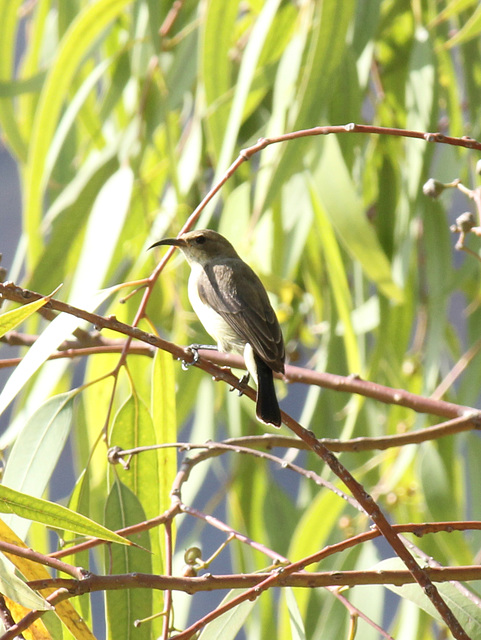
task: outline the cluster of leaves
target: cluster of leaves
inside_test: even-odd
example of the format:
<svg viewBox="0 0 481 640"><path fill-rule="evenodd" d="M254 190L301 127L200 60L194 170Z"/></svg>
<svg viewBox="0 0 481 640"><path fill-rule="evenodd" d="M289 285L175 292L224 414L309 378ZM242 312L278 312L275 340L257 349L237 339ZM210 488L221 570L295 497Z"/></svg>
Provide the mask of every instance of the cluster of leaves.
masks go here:
<svg viewBox="0 0 481 640"><path fill-rule="evenodd" d="M160 237L175 235L207 192L223 175L238 153L258 139L312 127L364 120L375 125L480 137L481 11L474 0L448 3L364 0L357 2L256 0L161 3L157 0L39 0L0 0L0 122L3 138L20 168L24 231L8 278L45 296L64 283L56 297L89 313L97 310L181 344L203 341L202 329L186 300L187 267L175 258L152 286L128 298L122 281L145 286L156 257L145 250ZM202 208L196 225L220 230L261 276L278 310L291 362L345 376L353 374L415 394L435 397L445 377L457 378L455 387L443 385L442 394L461 406L477 406L481 381L479 263L474 257L455 263L448 221L449 191L439 201L426 198L421 189L428 177L472 183L477 154L464 148L385 136L344 133L338 136L297 138L268 146L234 171L217 197ZM32 336L41 336L16 367L0 395L0 411L13 410L0 438L0 446L7 451L4 486L33 498L63 497L71 510L115 531L156 517L171 506L170 492L177 474L177 452L168 448L135 455L128 470L108 464L107 447L115 445L123 449L182 440L198 443L260 432L251 400L237 397L196 367L184 374L168 353L145 348L125 355L118 332L102 329L100 335L74 315L51 313L42 301L21 316L3 316L2 331L12 344L27 345ZM338 496L306 477L257 458L232 454L204 459L183 487L182 501L293 561L366 529L370 521ZM396 523L481 519L479 465L481 442L472 431L433 442L380 452L345 452L342 461ZM281 390L281 407L319 437L347 439L421 429L435 420L405 408L307 385ZM206 522L187 513L176 532L158 526L132 540L149 550L115 545L104 554L77 550L68 563L105 573L168 574L174 545L173 573L182 572L184 547L200 543L206 558L226 539ZM249 637L345 637L350 612L324 589L286 591L279 603L270 590L241 618ZM390 628L397 637L430 638L437 623L405 598L391 617L384 587L355 588L350 599L367 617ZM157 590L105 590L105 625L95 630L96 637L130 638L133 622L171 605ZM63 517L49 507L3 495L21 516L4 517L5 540L28 539L29 546L45 555L53 549L42 524ZM481 537L475 532L428 535L419 544L423 553L444 565L474 565ZM73 609L59 608L42 616L52 638L93 638L90 595L82 595L75 603L83 621L73 623ZM236 540L221 552L209 568L210 572L255 572L271 564L267 556ZM371 542L322 561L322 570L366 570L390 553ZM216 600L174 595L171 621L178 629L214 608ZM137 638L168 637L161 619L138 627ZM324 468L314 454L298 453L297 464L322 474ZM67 440L72 461L65 479L56 474ZM82 535L102 535L75 518L70 529ZM379 631L362 620L358 625L363 638L377 638ZM27 580L39 580L31 562L17 566ZM25 46L16 72L14 56L23 33ZM221 637L234 637L238 628L230 621ZM470 613L471 624L479 632L479 614ZM45 509L48 520L36 518L33 511Z"/></svg>

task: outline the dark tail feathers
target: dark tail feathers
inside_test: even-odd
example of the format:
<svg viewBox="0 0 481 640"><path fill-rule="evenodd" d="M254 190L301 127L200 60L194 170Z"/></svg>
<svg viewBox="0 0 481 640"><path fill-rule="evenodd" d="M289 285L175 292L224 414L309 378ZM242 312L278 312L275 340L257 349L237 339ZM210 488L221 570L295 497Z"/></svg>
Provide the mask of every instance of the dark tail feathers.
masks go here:
<svg viewBox="0 0 481 640"><path fill-rule="evenodd" d="M257 371L258 384L257 393L256 415L259 420L266 424L270 424L276 427L280 427L281 423L281 414L277 399L274 385L273 372L271 368L256 354L254 355Z"/></svg>

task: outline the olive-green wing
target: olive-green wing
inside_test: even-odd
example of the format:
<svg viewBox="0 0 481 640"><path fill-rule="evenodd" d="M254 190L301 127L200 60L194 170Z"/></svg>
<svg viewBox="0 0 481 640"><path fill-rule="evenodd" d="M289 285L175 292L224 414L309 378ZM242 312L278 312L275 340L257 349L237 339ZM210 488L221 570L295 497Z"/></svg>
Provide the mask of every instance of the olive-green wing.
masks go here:
<svg viewBox="0 0 481 640"><path fill-rule="evenodd" d="M250 343L253 349L274 371L283 373L285 354L283 339L281 329L264 287L258 277L250 267L240 259L230 259L221 263L208 265L204 269L198 281L198 290L201 300L211 306L246 342Z"/></svg>

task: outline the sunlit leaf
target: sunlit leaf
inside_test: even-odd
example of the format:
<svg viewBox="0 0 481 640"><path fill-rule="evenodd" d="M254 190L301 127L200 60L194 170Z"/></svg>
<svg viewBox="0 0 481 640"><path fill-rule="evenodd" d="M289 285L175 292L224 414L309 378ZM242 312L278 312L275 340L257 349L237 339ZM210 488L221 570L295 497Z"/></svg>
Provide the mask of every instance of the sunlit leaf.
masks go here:
<svg viewBox="0 0 481 640"><path fill-rule="evenodd" d="M124 545L130 545L129 541L95 522L60 505L19 492L0 484L0 512L5 513L14 513L19 516L58 529L63 529L87 536L100 538L107 541L114 542Z"/></svg>
<svg viewBox="0 0 481 640"><path fill-rule="evenodd" d="M478 637L481 632L481 610L476 602L474 602L464 590L464 586L461 590L454 584L447 582L435 584L438 591L457 619L468 636L474 638ZM400 587L387 584L387 588L396 594L412 602L438 621L443 622L440 614L418 584L407 584ZM406 569L400 558L388 558L370 568L381 571L388 571Z"/></svg>
<svg viewBox="0 0 481 640"><path fill-rule="evenodd" d="M18 578L14 573L10 571L2 557L0 555L0 590L1 594L20 604L25 607L42 610L51 610L54 608L48 602L29 588L27 584Z"/></svg>
<svg viewBox="0 0 481 640"><path fill-rule="evenodd" d="M30 237L29 249L34 263L41 250L41 240L38 235L41 213L42 192L45 185L45 162L60 111L70 89L71 83L80 61L102 31L130 4L131 0L100 0L93 5L87 5L70 26L63 39L54 64L48 74L39 102L30 146L26 180L27 188L27 196L25 205L27 232Z"/></svg>
<svg viewBox="0 0 481 640"><path fill-rule="evenodd" d="M221 615L205 626L199 638L203 640L217 640L220 638L227 640L234 640L247 619L257 601L248 599ZM229 593L222 601L219 606L230 601L243 592L242 590L234 590Z"/></svg>
<svg viewBox="0 0 481 640"><path fill-rule="evenodd" d="M7 332L12 330L33 314L48 302L49 298L47 296L46 298L42 298L26 305L24 305L18 308L0 315L0 337L6 334Z"/></svg>
<svg viewBox="0 0 481 640"><path fill-rule="evenodd" d="M66 600L55 603L55 613L65 626L72 634L75 640L95 640L94 636L85 623L84 619L81 619L70 601ZM52 578L46 567L38 563L16 555L5 552L5 554L16 568L20 571L26 580L43 580ZM1 518L0 521L0 537L4 541L22 548L27 547L4 522ZM32 634L33 640L50 640L51 636L45 631L43 624L37 625L35 624L28 629ZM16 619L20 619L29 612L26 609L22 608L17 609L9 605L14 603L8 603L12 615L16 615ZM54 589L42 591L43 595L49 595Z"/></svg>
<svg viewBox="0 0 481 640"><path fill-rule="evenodd" d="M150 615L152 598L151 590L107 590L106 595L106 606L109 638L121 640L131 638L134 621ZM105 519L106 525L112 528L120 528L145 520L145 515L137 498L128 488L119 481L115 481L107 500L105 507ZM150 573L152 569L150 558L150 554L143 549L116 547L105 552L106 565L113 573L129 573L133 572ZM135 630L135 636L142 640L150 640L151 634L148 624L143 624ZM136 543L148 548L148 532L144 531L138 534L135 539Z"/></svg>

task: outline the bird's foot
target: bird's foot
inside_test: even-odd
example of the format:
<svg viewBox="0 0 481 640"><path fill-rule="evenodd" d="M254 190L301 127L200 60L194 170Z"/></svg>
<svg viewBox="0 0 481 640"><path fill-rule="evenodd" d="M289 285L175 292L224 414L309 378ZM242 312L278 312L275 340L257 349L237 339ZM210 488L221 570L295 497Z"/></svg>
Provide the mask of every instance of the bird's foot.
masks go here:
<svg viewBox="0 0 481 640"><path fill-rule="evenodd" d="M241 377L239 381L240 389L237 389L239 397L243 395L243 388L246 388L248 384L250 378L250 374L246 373ZM235 387L230 387L229 391L233 392L232 391L236 390Z"/></svg>
<svg viewBox="0 0 481 640"><path fill-rule="evenodd" d="M188 370L188 368L194 365L198 362L200 357L199 353L199 349L212 350L217 350L217 347L214 345L205 345L194 343L185 348L191 352L193 357L192 361L182 360L181 364L183 370Z"/></svg>

